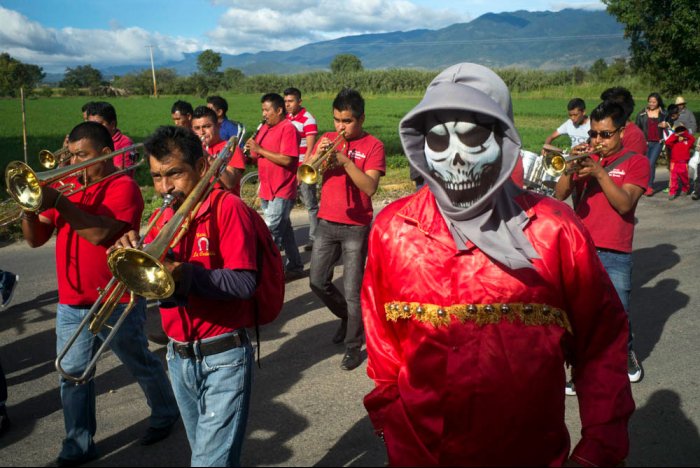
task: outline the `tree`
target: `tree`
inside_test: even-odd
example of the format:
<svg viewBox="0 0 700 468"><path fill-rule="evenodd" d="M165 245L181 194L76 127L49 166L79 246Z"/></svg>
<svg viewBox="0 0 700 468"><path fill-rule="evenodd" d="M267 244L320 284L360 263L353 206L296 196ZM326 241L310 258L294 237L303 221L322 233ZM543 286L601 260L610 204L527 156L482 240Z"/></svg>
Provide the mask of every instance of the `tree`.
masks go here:
<svg viewBox="0 0 700 468"><path fill-rule="evenodd" d="M358 72L364 71L361 60L356 56L352 54L340 54L335 56L330 65L331 72L335 74Z"/></svg>
<svg viewBox="0 0 700 468"><path fill-rule="evenodd" d="M197 64L198 68L202 74L210 76L215 74L222 65L222 60L221 55L215 52L210 49L208 49L199 54L197 60Z"/></svg>
<svg viewBox="0 0 700 468"><path fill-rule="evenodd" d="M599 58L592 64L589 70L590 74L597 79L602 79L608 67L608 66L604 59Z"/></svg>
<svg viewBox="0 0 700 468"><path fill-rule="evenodd" d="M223 87L228 90L238 89L238 90L242 89L243 82L245 79L245 75L241 70L233 68L226 68L223 73L223 77L222 82Z"/></svg>
<svg viewBox="0 0 700 468"><path fill-rule="evenodd" d="M98 70L88 64L89 65L78 66L75 68L67 68L63 79L58 85L70 91L74 91L80 88L97 88L102 84L103 80L102 73Z"/></svg>
<svg viewBox="0 0 700 468"><path fill-rule="evenodd" d="M13 58L7 52L0 54L0 95L14 97L18 95L20 87L25 87L27 94L31 92L45 76L41 67L35 65L25 64Z"/></svg>
<svg viewBox="0 0 700 468"><path fill-rule="evenodd" d="M634 71L648 76L666 93L675 94L685 91L700 91L700 62L697 58L697 52L700 48L700 17L697 0L603 0L609 12L625 25L625 37L630 39L631 66Z"/></svg>

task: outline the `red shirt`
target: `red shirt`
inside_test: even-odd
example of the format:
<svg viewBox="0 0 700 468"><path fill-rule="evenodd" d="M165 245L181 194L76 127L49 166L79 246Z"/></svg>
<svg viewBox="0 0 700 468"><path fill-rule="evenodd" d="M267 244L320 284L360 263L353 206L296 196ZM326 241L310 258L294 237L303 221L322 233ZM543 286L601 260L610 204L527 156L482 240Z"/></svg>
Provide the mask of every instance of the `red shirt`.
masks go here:
<svg viewBox="0 0 700 468"><path fill-rule="evenodd" d="M241 199L221 190L214 190L204 202L184 237L173 250L176 261L192 263L208 269L257 270L256 255L256 240L254 228L249 216L248 209ZM175 341L186 342L218 336L254 324L252 301L239 299L225 300L215 300L189 294L187 305L170 308L160 307L164 332ZM174 213L173 209L167 209L163 216L159 219L157 225L146 237L146 243L151 242L157 233L167 221L171 219Z"/></svg>
<svg viewBox="0 0 700 468"><path fill-rule="evenodd" d="M257 153L251 152L251 156L258 161L258 175L260 183L259 197L264 200L270 201L276 198L291 200L297 199L297 184L296 173L298 164L294 163L285 167L280 166L258 155ZM282 154L289 157L298 158L299 146L299 138L296 128L289 120L283 120L271 127L267 123L263 126L254 140L264 148L269 151Z"/></svg>
<svg viewBox="0 0 700 468"><path fill-rule="evenodd" d="M633 244L634 222L636 206L629 212L621 216L612 206L598 183L588 179L577 179L577 190L579 194L583 193L583 199L578 203L576 211L589 231L597 247L622 252L631 253ZM642 154L636 154L607 173L619 188L624 184L632 184L647 189L650 172L648 160ZM608 166L628 152L628 148L623 148L619 152L602 160L603 167ZM597 155L592 156L597 159Z"/></svg>
<svg viewBox="0 0 700 468"><path fill-rule="evenodd" d="M99 295L97 288L104 288L113 276L107 265L106 251L123 233L133 229L138 231L144 206L144 202L139 187L131 177L124 174L105 180L67 198L82 210L90 214L109 217L126 223L127 227L113 238L107 241L102 245L96 246L77 234L55 209L49 209L40 215L48 218L57 230L56 244L56 269L58 281L59 303L76 306L92 306ZM78 184L77 178L68 178L65 182ZM127 302L129 296L125 296L121 302Z"/></svg>
<svg viewBox="0 0 700 468"><path fill-rule="evenodd" d="M674 163L687 163L690 159L690 155L695 141L695 137L687 131L679 133L674 133L666 140L666 144L671 150L670 157L670 161ZM679 136L683 137L683 141L679 141Z"/></svg>
<svg viewBox="0 0 700 468"><path fill-rule="evenodd" d="M625 459L629 449L628 422L635 407L626 370L628 329L626 314L583 225L569 207L551 198L527 192L515 199L530 219L523 232L539 255L531 269L510 270L496 263L477 248L459 251L428 187L383 208L371 228L361 301L368 353L367 372L376 387L363 399L374 428L384 433L390 466L560 466L569 456L570 439L565 422L565 360L574 364L582 430L581 440L573 452L574 460L600 466L615 466Z"/></svg>
<svg viewBox="0 0 700 468"><path fill-rule="evenodd" d="M315 118L306 109L302 107L296 115L287 114L287 119L290 120L297 130L300 139L299 148L299 164L302 164L307 150L307 136L311 135L315 135L319 132Z"/></svg>
<svg viewBox="0 0 700 468"><path fill-rule="evenodd" d="M623 136L622 137L622 143L623 147L636 153L646 156L647 150L647 139L643 132L635 123L628 121L625 127Z"/></svg>
<svg viewBox="0 0 700 468"><path fill-rule="evenodd" d="M229 161L227 167L236 169L245 170L245 158L243 152L239 146L237 145L232 156ZM205 146L204 149L210 156L217 156L226 145L228 141L222 140L210 147ZM233 194L240 197L240 182L230 190ZM217 183L216 188L223 188L222 183Z"/></svg>
<svg viewBox="0 0 700 468"><path fill-rule="evenodd" d="M129 153L117 155L113 158L114 164L118 169L127 168L134 165L136 156L134 152L127 152ZM112 136L115 151L125 148L134 144L133 142L129 137L124 135L118 128Z"/></svg>
<svg viewBox="0 0 700 468"><path fill-rule="evenodd" d="M342 167L336 167L328 170L323 174L320 205L318 217L332 222L355 225L369 225L373 217L373 210L371 198L363 192L355 185ZM365 132L361 137L347 142L347 146L344 151L357 167L365 173L370 170L377 170L383 175L386 169L384 146L382 142L373 136ZM337 136L337 132L328 132L319 139L319 143L325 137L333 141Z"/></svg>

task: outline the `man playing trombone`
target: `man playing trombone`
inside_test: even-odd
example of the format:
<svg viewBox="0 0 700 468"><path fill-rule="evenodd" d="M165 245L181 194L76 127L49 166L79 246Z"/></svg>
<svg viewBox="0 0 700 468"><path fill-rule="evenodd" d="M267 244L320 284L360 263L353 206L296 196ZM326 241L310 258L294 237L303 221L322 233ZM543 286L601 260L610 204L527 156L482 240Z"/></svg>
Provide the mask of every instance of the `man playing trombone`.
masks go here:
<svg viewBox="0 0 700 468"><path fill-rule="evenodd" d="M83 176L69 173L61 183L81 185L84 189L67 196L48 185L42 187L42 204L37 212L25 211L22 216L22 229L25 240L33 248L43 246L56 231L56 261L59 300L56 327L58 352L64 349L64 345L75 333L99 294L98 289L105 287L112 277L106 261L106 249L127 230L138 228L144 204L139 188L133 179L117 170L110 156L86 168ZM157 442L168 435L179 413L166 373L158 358L149 351L143 327L145 322L145 301L140 301L111 341L111 348L136 378L143 390L151 408L150 427L140 443L147 445ZM96 392L93 378L80 386L62 377L60 383L66 434L57 462L59 466L76 466L98 457L93 438L96 432L95 405ZM85 122L76 126L68 136L68 149L72 165L113 153L113 142L108 130L97 122ZM108 329L95 336L85 327L76 343L71 346L62 362L64 370L71 375L81 375L91 360L96 338L104 340ZM114 323L123 309L123 303L111 317L110 323ZM120 302L129 302L126 295Z"/></svg>
<svg viewBox="0 0 700 468"><path fill-rule="evenodd" d="M175 282L174 295L161 301L161 314L164 330L170 338L167 355L169 372L192 452L191 466L238 466L246 425L251 392L253 352L246 328L254 325L252 297L256 288L257 255L255 230L249 209L240 198L222 190L211 191L187 213L181 213L181 207L196 201L197 191L207 188L212 182L207 175L208 164L198 137L191 132L178 127L160 127L145 143L155 189L160 195L172 195L175 201L157 221L154 228L145 235L145 243L153 245L164 242L159 233L165 233L170 225L183 216L190 221L186 233L162 261ZM118 241L115 247L127 249L137 247L139 243L138 231L132 229Z"/></svg>

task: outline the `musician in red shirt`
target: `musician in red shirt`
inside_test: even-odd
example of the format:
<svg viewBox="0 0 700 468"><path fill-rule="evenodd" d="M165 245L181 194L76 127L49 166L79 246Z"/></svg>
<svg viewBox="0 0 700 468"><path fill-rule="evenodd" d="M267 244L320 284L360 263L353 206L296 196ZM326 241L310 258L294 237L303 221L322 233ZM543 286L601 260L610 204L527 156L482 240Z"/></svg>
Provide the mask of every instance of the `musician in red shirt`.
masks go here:
<svg viewBox="0 0 700 468"><path fill-rule="evenodd" d="M113 141L114 150L120 150L133 145L133 141L119 130L116 110L110 103L104 102L93 102L86 108L87 116L87 120L99 123L109 131ZM122 169L132 167L136 162L136 154L134 151L118 155L114 159L114 164L117 168ZM133 170L129 175L133 175Z"/></svg>
<svg viewBox="0 0 700 468"><path fill-rule="evenodd" d="M219 126L216 113L208 107L204 106L198 106L192 114L192 121L191 128L200 139L203 147L205 151L210 158L216 157L226 145L227 141L220 138ZM226 168L222 173L219 182L219 187L229 190L234 194L240 197L240 181L245 170L245 162L243 152L238 145Z"/></svg>
<svg viewBox="0 0 700 468"><path fill-rule="evenodd" d="M163 327L169 339L167 359L170 376L192 452L191 466L239 466L251 395L253 352L246 328L255 326L254 307L250 299L255 293L257 264L256 237L249 210L242 200L226 191L215 189L205 198L192 218L184 236L163 261L177 283L173 297L164 299L160 305ZM185 128L161 127L144 143L149 159L150 171L157 193L174 195L176 201L161 217L152 231L146 234L145 242L150 243L200 182L207 169L207 162L199 139ZM116 247L134 247L138 244L139 231L131 230L117 242Z"/></svg>
<svg viewBox="0 0 700 468"><path fill-rule="evenodd" d="M514 126L510 94L504 82L491 69L467 62L447 68L431 82L422 101L403 118L398 129L409 163L425 178L427 187L384 208L377 216L370 235L368 259L362 290L362 305L367 338L368 372L376 386L363 400L375 429L385 442L390 466L559 466L569 461L592 466L616 466L626 458L629 444L627 424L634 407L625 367L627 327L625 313L599 260L589 234L568 206L551 198L521 189L510 178L519 157L521 140ZM570 455L570 439L565 422L565 361L576 365L582 438Z"/></svg>
<svg viewBox="0 0 700 468"><path fill-rule="evenodd" d="M378 188L379 180L385 173L385 156L383 143L364 130L365 114L364 100L358 91L344 88L336 97L333 103L333 118L336 131L323 134L316 146L311 162L335 141L337 145L329 160L331 166L323 172L320 209L318 214L319 224L312 250L310 273L310 287L330 310L341 322L332 341L337 344L344 343L346 350L340 366L344 370L352 370L362 363L361 348L364 337L360 304L360 290L367 253L367 240L373 215L371 198ZM344 295L333 285L333 268L341 257L343 262L343 277ZM337 135L341 132L345 132L344 138Z"/></svg>
<svg viewBox="0 0 700 468"><path fill-rule="evenodd" d="M22 223L23 236L32 248L46 244L56 231L56 268L59 300L56 325L57 353L62 350L98 298L100 288L104 288L112 277L106 261L106 249L127 230L138 230L144 205L139 187L133 179L124 174L109 177L117 170L110 159L89 167L86 171L87 180L74 176L63 181L79 187L89 183L94 185L71 196L64 196L52 187L43 186L43 213L24 212ZM140 299L111 341L110 347L136 378L145 393L151 409L150 427L140 443L152 444L167 436L178 417L177 407L170 384L159 359L149 351L144 329L146 314L146 301ZM92 379L80 386L61 377L60 386L66 434L57 463L62 466L82 464L99 456L93 438L96 432L95 413L95 385ZM104 126L94 122L84 122L73 129L67 139L72 164L96 158L113 151L112 138ZM92 357L96 340L103 341L111 330L105 329L95 337L85 327L61 363L65 371L77 376L83 373ZM125 295L108 322L112 326L120 316L129 297Z"/></svg>
<svg viewBox="0 0 700 468"><path fill-rule="evenodd" d="M285 104L282 96L275 93L268 93L261 98L262 115L265 122L255 137L248 139L245 146L250 152L251 158L257 161L260 185L258 194L260 198L265 220L278 247L285 252L285 274L288 282L303 277L303 264L294 235L290 214L297 197L297 173L299 153L299 137L296 129L292 123L286 119Z"/></svg>

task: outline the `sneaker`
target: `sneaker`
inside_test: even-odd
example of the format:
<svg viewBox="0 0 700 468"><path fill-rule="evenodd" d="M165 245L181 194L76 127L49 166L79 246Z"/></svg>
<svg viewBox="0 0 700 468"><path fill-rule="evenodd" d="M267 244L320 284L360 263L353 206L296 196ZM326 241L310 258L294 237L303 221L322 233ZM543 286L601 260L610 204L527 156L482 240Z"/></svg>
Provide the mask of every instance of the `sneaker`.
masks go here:
<svg viewBox="0 0 700 468"><path fill-rule="evenodd" d="M696 200L700 199L700 194L699 194L696 192L692 194L691 198L692 200Z"/></svg>
<svg viewBox="0 0 700 468"><path fill-rule="evenodd" d="M361 349L358 347L354 347L352 348L347 348L344 356L341 362L340 368L344 370L352 370L358 367L362 362Z"/></svg>
<svg viewBox="0 0 700 468"><path fill-rule="evenodd" d="M642 379L643 375L643 369L637 358L636 354L632 349L628 353L628 375L630 382L634 383L638 382Z"/></svg>
<svg viewBox="0 0 700 468"><path fill-rule="evenodd" d="M4 280L2 286L2 292L1 296L0 309L7 307L10 303L12 299L19 277L20 276L5 272Z"/></svg>
<svg viewBox="0 0 700 468"><path fill-rule="evenodd" d="M655 192L654 191L652 188L647 188L647 189L644 194L645 196L649 197L653 196Z"/></svg>
<svg viewBox="0 0 700 468"><path fill-rule="evenodd" d="M666 187L663 191L663 193L667 193L665 194L669 193L670 190L668 186L667 189Z"/></svg>
<svg viewBox="0 0 700 468"><path fill-rule="evenodd" d="M576 396L576 394L575 385L572 380L570 380L566 383L565 390L565 394L569 396Z"/></svg>

